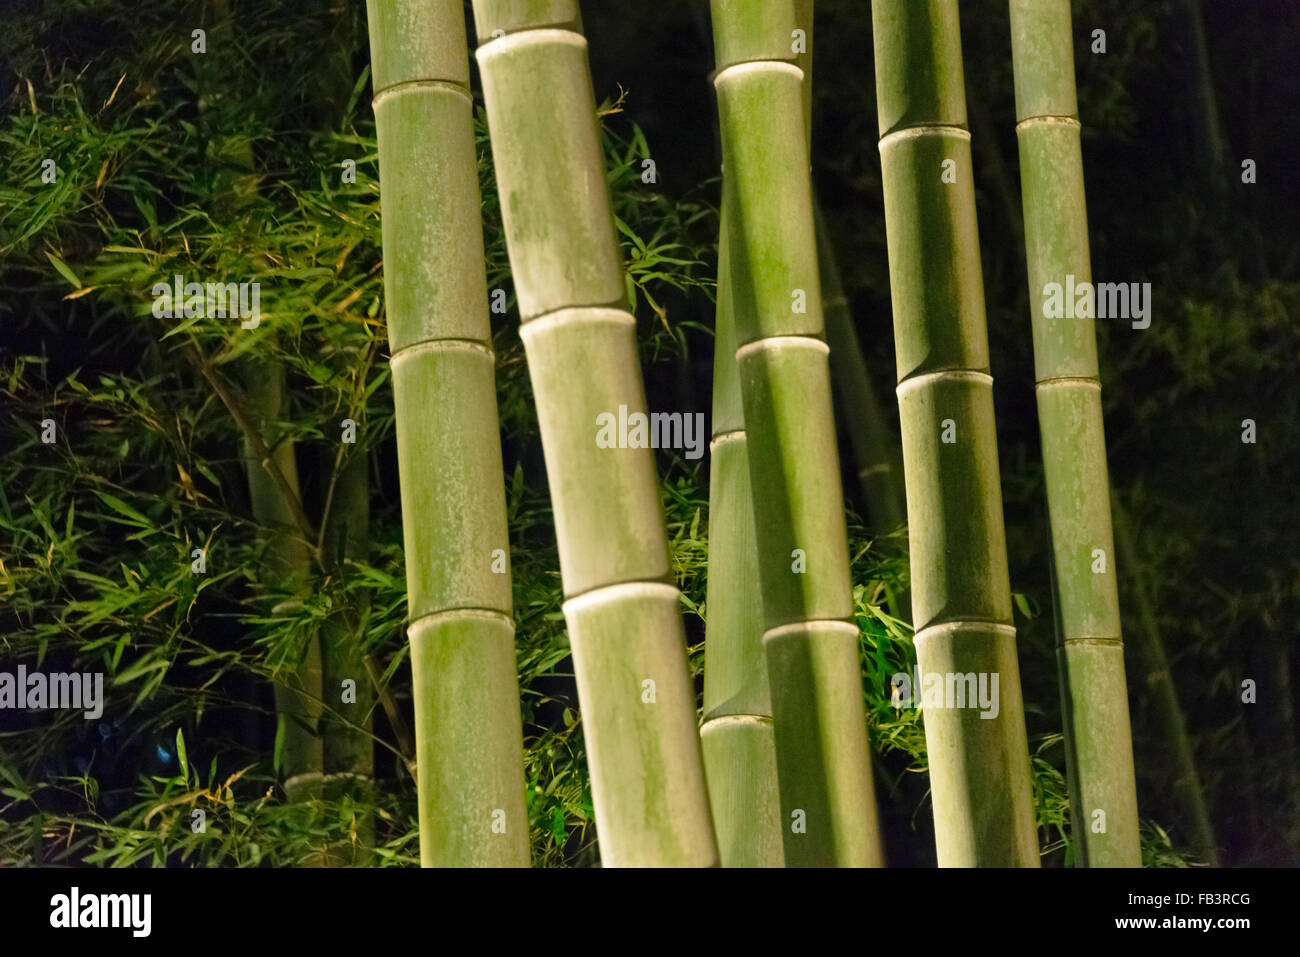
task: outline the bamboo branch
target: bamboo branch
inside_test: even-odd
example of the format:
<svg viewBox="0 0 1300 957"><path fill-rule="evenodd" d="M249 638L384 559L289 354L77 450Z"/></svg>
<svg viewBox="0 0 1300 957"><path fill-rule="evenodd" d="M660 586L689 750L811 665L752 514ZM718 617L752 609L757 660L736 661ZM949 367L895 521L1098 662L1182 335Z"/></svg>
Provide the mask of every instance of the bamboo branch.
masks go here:
<svg viewBox="0 0 1300 957"><path fill-rule="evenodd" d="M192 343L188 343L182 348L216 393L233 418L242 435L254 449L294 515L299 534L313 551L314 559L323 573L327 571L322 552L323 540L318 538L299 500L273 457L272 451L244 412L238 400ZM414 766L414 744L393 698L385 685L381 684L378 676L382 674L373 655L367 655L365 661L368 674L398 739L402 757L409 770Z"/></svg>
<svg viewBox="0 0 1300 957"><path fill-rule="evenodd" d="M211 386L231 415L244 438L253 448L267 472L271 476L292 514L301 536L310 548L316 540L316 534L298 496L273 458L273 452L243 410L240 403L216 373L202 354L191 342L182 347L188 356Z"/></svg>
<svg viewBox="0 0 1300 957"><path fill-rule="evenodd" d="M340 443L336 454L335 461L322 510L319 534L315 546L318 564L326 565L323 551L337 485L341 473L345 452L344 444ZM357 409L356 399L358 393L364 394L364 383L375 354L375 341L372 340L358 378L348 416L355 421Z"/></svg>

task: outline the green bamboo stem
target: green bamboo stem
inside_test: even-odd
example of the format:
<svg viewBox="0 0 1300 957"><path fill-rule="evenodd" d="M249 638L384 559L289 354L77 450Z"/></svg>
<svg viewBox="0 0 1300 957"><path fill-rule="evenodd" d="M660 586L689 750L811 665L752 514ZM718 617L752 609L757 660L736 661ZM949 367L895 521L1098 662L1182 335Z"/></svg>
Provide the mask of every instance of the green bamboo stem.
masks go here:
<svg viewBox="0 0 1300 957"><path fill-rule="evenodd" d="M901 467L901 451L889 434L871 383L820 204L814 194L814 212L826 342L829 348L832 379L847 430L865 506L875 527L881 531L895 529L906 521L903 491L898 472ZM805 32L805 44L793 61L804 72L803 101L806 140L811 154L812 81L814 26L813 0L794 0L796 26Z"/></svg>
<svg viewBox="0 0 1300 957"><path fill-rule="evenodd" d="M247 437L243 442L253 518L271 532L262 569L264 580L301 595L308 588L312 565L311 545L301 535L293 504L301 500L293 440L272 436L270 430L281 417L285 399L285 371L281 362L256 362L248 368L246 396L251 412L250 427L266 438L273 462L287 488L282 489ZM313 634L307 641L301 657L274 688L281 769L287 799L292 803L320 793L323 771L323 748L319 733L322 693L322 663L319 639Z"/></svg>
<svg viewBox="0 0 1300 957"><path fill-rule="evenodd" d="M504 224L548 473L566 602L564 606L575 666L602 863L608 866L709 866L718 864L676 588L672 576L652 449L599 447L598 415L646 412L633 317L627 310L624 279L605 179L586 51L575 0L474 0L480 66Z"/></svg>
<svg viewBox="0 0 1300 957"><path fill-rule="evenodd" d="M323 683L325 708L321 725L326 798L336 801L350 797L359 814L354 828L356 836L350 847L332 849L331 863L366 865L374 842L374 822L371 810L374 767L371 716L375 703L375 691L366 672L361 630L368 606L368 598L361 592L355 605L341 609L323 623L321 637ZM339 472L331 510L324 525L323 554L333 574L348 574L340 559L366 560L368 548L369 504L368 458L363 452L347 457ZM329 470L335 466L335 452L326 448L321 456ZM352 695L344 702L344 681L351 682Z"/></svg>
<svg viewBox="0 0 1300 957"><path fill-rule="evenodd" d="M368 866L371 862L374 839L374 745L372 718L377 692L366 670L363 630L369 607L369 594L357 590L354 604L337 609L321 626L321 646L324 701L321 728L325 780L324 795L332 803L349 801L355 815L348 844L330 848L325 861L331 866ZM323 474L332 476L321 515L321 530L315 556L322 571L335 576L347 576L346 561L368 558L370 505L369 455L357 446L327 444L316 453ZM329 129L340 125L353 85L351 58L358 21L358 8L352 5L332 11L326 61L316 74L316 103ZM350 682L352 693L344 701L344 682ZM322 12L330 7L331 0L319 0ZM368 371L369 352L361 368Z"/></svg>
<svg viewBox="0 0 1300 957"><path fill-rule="evenodd" d="M872 8L883 185L895 333L912 576L912 603L918 663L923 675L982 674L999 679L998 713L970 707L926 708L925 725L939 866L1039 866L1029 766L1008 576L978 240L956 0L873 0Z"/></svg>
<svg viewBox="0 0 1300 957"><path fill-rule="evenodd" d="M313 558L301 531L309 525L302 510L293 440L269 438L269 428L280 419L285 400L285 369L275 359L251 363L245 372L245 411L227 394L222 397L233 415L239 416L253 519L271 532L263 580L305 592ZM274 687L278 750L287 801L295 802L319 793L323 770L322 746L318 728L321 711L321 656L318 638L313 635L307 642L300 660ZM195 64L200 120L209 137L208 160L213 170L213 209L219 214L233 214L247 207L255 197L260 180L249 139L216 135L212 130L212 112L239 82L237 75L222 74L215 66L222 54L215 58L199 57ZM202 15L215 51L228 51L234 48L234 21L228 0L212 0ZM200 357L199 368L216 388L218 380Z"/></svg>
<svg viewBox="0 0 1300 957"><path fill-rule="evenodd" d="M723 187L739 370L753 495L766 657L774 722L785 858L788 866L875 866L882 862L864 712L845 528L822 317L807 140L804 73L794 64L793 36L800 20L791 0L715 0L712 4L724 173Z"/></svg>
<svg viewBox="0 0 1300 957"><path fill-rule="evenodd" d="M704 716L701 737L712 811L723 867L781 867L784 859L772 708L762 641L763 625L753 498L738 365L735 360L736 336L727 215L724 209L720 224L712 418L713 430L710 453L709 530L704 687Z"/></svg>
<svg viewBox="0 0 1300 957"><path fill-rule="evenodd" d="M1118 601L1101 396L1094 324L1091 318L1051 319L1043 307L1046 285L1091 282L1087 220L1073 62L1073 38L1069 0L1009 0L1036 386L1060 626L1058 652L1062 673L1063 716L1071 769L1071 834L1082 866L1141 866L1141 856L1131 734Z"/></svg>
<svg viewBox="0 0 1300 957"><path fill-rule="evenodd" d="M860 343L819 204L815 211L826 340L829 347L832 378L845 421L864 504L876 531L891 531L903 525L906 519L904 496L901 480L901 450L888 430L863 357Z"/></svg>
<svg viewBox="0 0 1300 957"><path fill-rule="evenodd" d="M1147 581L1127 514L1118 496L1114 497L1114 530L1120 550L1129 566L1133 568L1131 596L1136 608L1139 627L1137 633L1142 642L1146 685L1153 691L1155 706L1176 772L1172 785L1188 821L1192 846L1201 859L1212 866L1220 866L1218 847L1195 758L1195 754L1162 639L1152 588Z"/></svg>
<svg viewBox="0 0 1300 957"><path fill-rule="evenodd" d="M1194 68L1195 95L1200 134L1197 138L1200 162L1204 170L1213 178L1212 183L1216 193L1222 191L1224 185L1220 179L1230 154L1215 88L1200 0L1180 0Z"/></svg>
<svg viewBox="0 0 1300 957"><path fill-rule="evenodd" d="M528 822L525 809L521 719L515 661L507 524L484 262L464 16L458 0L368 0L368 11L380 168L386 303L394 394L407 575L418 778L421 861L424 866L528 866Z"/></svg>

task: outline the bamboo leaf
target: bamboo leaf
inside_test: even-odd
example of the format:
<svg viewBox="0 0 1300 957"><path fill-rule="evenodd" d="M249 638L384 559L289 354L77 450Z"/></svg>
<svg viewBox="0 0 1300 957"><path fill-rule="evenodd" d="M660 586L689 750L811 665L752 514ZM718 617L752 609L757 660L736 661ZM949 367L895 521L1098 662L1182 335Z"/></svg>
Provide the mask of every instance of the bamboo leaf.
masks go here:
<svg viewBox="0 0 1300 957"><path fill-rule="evenodd" d="M82 286L81 281L67 264L52 252L46 251L47 258L59 274L70 283L79 288Z"/></svg>

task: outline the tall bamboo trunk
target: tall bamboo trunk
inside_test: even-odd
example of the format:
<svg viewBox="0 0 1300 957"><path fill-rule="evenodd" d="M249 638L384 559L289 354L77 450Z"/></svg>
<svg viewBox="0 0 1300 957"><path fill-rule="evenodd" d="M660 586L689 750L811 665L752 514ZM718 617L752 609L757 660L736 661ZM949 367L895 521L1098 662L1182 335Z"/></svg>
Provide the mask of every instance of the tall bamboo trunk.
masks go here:
<svg viewBox="0 0 1300 957"><path fill-rule="evenodd" d="M922 695L932 674L957 691L957 675L972 675L992 692L992 677L997 676L996 713L953 697L924 710L938 857L940 866L1039 866L1029 764L1009 587L989 361L956 0L872 0L883 187L896 346L911 563L913 617Z"/></svg>
<svg viewBox="0 0 1300 957"><path fill-rule="evenodd" d="M287 799L292 803L320 793L323 768L323 745L319 734L322 694L322 659L318 636L311 633L298 657L274 687L277 721L277 749ZM284 493L246 439L244 449L253 518L271 532L262 571L262 580L301 595L308 588L313 566L311 546L304 538ZM273 361L252 364L246 372L246 396L252 411L252 423L272 451L272 458L293 494L301 499L294 443L272 431L282 414L285 400L285 370L281 363Z"/></svg>
<svg viewBox="0 0 1300 957"><path fill-rule="evenodd" d="M712 4L724 175L723 188L739 370L754 504L766 658L774 721L785 859L788 866L873 866L881 863L853 605L820 292L808 153L804 74L795 64L798 15L792 0L715 0Z"/></svg>
<svg viewBox="0 0 1300 957"><path fill-rule="evenodd" d="M253 519L272 533L260 580L300 594L306 591L312 568L312 544L305 540L298 517L286 494L301 500L294 441L270 432L281 419L286 400L286 373L282 364L273 359L249 362L241 372L251 427L272 452L272 461L286 480L287 489L279 487L246 433L242 444ZM277 723L276 750L287 799L292 803L319 793L323 769L323 754L319 731L322 693L321 654L318 637L313 634L273 687ZM213 209L218 215L237 216L255 198L260 180L250 140L245 137L221 137L212 131L211 113L239 88L239 76L224 73L216 66L222 54L196 58L195 69L200 124L209 137L207 156L213 175ZM214 51L229 51L235 48L235 23L228 0L211 0L199 10L200 20L209 32Z"/></svg>
<svg viewBox="0 0 1300 957"><path fill-rule="evenodd" d="M890 433L870 379L858 336L820 207L817 207L816 219L820 277L823 289L823 306L833 382L846 425L856 473L867 515L875 532L891 531L904 524L906 518L904 496L900 474L901 450Z"/></svg>
<svg viewBox="0 0 1300 957"><path fill-rule="evenodd" d="M322 624L321 642L324 709L321 727L326 797L332 801L350 799L356 816L348 846L331 849L330 864L367 865L374 844L373 793L374 760L371 717L375 702L374 686L367 675L362 631L369 602L365 593L358 593L357 603L340 609ZM334 575L349 576L345 561L367 559L369 523L369 493L368 456L358 452L348 457L339 471L332 504L323 533L324 561ZM335 453L324 448L321 456L326 472L335 466Z"/></svg>
<svg viewBox="0 0 1300 957"><path fill-rule="evenodd" d="M635 319L629 311L602 160L592 87L576 0L474 0L480 66L504 224L548 472L565 596L564 608L573 653L602 862L609 866L705 866L719 863L705 785L694 698L685 656L685 639L671 567L652 450L630 433L626 449L600 440L602 424L647 412L638 358Z"/></svg>
<svg viewBox="0 0 1300 957"><path fill-rule="evenodd" d="M1218 847L1195 757L1195 751L1164 647L1155 602L1127 515L1117 495L1114 504L1114 529L1121 553L1133 571L1129 593L1137 613L1139 646L1143 660L1146 684L1150 689L1175 773L1170 783L1186 817L1191 847L1210 866L1219 866Z"/></svg>
<svg viewBox="0 0 1300 957"><path fill-rule="evenodd" d="M407 575L418 778L421 859L423 866L528 866L529 836L524 797L522 730L515 660L508 536L486 284L464 16L459 0L369 0L368 9L380 165L386 304L394 393Z"/></svg>
<svg viewBox="0 0 1300 957"><path fill-rule="evenodd" d="M1091 283L1089 248L1069 0L1009 0L1036 386L1055 576L1064 721L1070 772L1072 838L1083 866L1140 866L1141 860L1132 746L1118 599L1098 361L1093 318L1048 318L1045 307L1047 284Z"/></svg>
<svg viewBox="0 0 1300 957"><path fill-rule="evenodd" d="M736 350L736 322L727 215L724 208L720 223L712 417L713 433L710 449L709 530L704 687L704 718L701 735L711 805L723 867L781 867L784 862L781 814L771 699L763 647L763 623L752 487Z"/></svg>
<svg viewBox="0 0 1300 957"><path fill-rule="evenodd" d="M323 714L321 727L326 798L332 802L349 801L354 815L347 845L331 849L326 861L331 865L368 866L374 844L374 740L371 732L376 693L367 673L363 631L369 607L369 593L356 590L356 603L337 609L321 627ZM317 452L322 474L332 476L333 496L327 490L319 559L322 572L348 577L347 561L368 559L370 507L369 456L362 446L342 446L327 442ZM343 120L354 82L352 58L361 11L350 5L336 9L332 0L317 0L319 13L329 18L331 24L326 43L327 59L316 74L316 100L325 124L337 129Z"/></svg>
<svg viewBox="0 0 1300 957"><path fill-rule="evenodd" d="M833 385L852 452L855 472L863 499L861 504L876 531L891 531L906 521L901 475L901 451L889 432L872 386L821 206L814 191L814 216L826 341L828 346ZM814 0L794 0L796 24L805 33L803 49L793 57L795 63L803 72L803 103L806 141L811 154Z"/></svg>

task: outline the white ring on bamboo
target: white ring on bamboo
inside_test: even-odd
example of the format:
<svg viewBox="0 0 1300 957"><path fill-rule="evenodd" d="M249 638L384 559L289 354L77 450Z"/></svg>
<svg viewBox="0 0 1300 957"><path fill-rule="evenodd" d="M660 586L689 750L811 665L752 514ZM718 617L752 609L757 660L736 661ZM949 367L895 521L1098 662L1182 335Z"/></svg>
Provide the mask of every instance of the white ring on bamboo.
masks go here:
<svg viewBox="0 0 1300 957"><path fill-rule="evenodd" d="M495 362L495 355L492 349L484 343L463 339L439 339L421 341L404 346L390 356L390 367L413 355L434 352L466 352L483 355Z"/></svg>
<svg viewBox="0 0 1300 957"><path fill-rule="evenodd" d="M735 724L748 725L773 726L773 720L772 716L749 714L728 714L710 718L703 722L701 729L702 734L716 727Z"/></svg>
<svg viewBox="0 0 1300 957"><path fill-rule="evenodd" d="M1035 382L1036 390L1045 390L1064 387L1081 386L1094 389L1100 393L1101 384L1098 378L1081 376L1055 376Z"/></svg>
<svg viewBox="0 0 1300 957"><path fill-rule="evenodd" d="M1017 631L1014 626L996 622L974 619L944 622L928 626L915 633L913 641L914 645L919 644L923 638L927 639L933 636L972 629L978 629L984 631L989 631L1014 639Z"/></svg>
<svg viewBox="0 0 1300 957"><path fill-rule="evenodd" d="M794 64L780 60L753 60L729 65L716 72L713 79L716 87L722 79L730 74L761 72L767 71L792 72L802 82L804 75L803 70Z"/></svg>
<svg viewBox="0 0 1300 957"><path fill-rule="evenodd" d="M432 612L421 616L410 622L407 627L408 635L417 630L423 631L450 622L473 620L479 620L505 624L513 630L515 624L511 615L496 610L484 608L454 608Z"/></svg>
<svg viewBox="0 0 1300 957"><path fill-rule="evenodd" d="M586 49L587 43L585 36L572 30L550 27L517 31L489 41L479 46L475 54L481 65L486 58L509 52L518 47L550 43L568 44Z"/></svg>
<svg viewBox="0 0 1300 957"><path fill-rule="evenodd" d="M1122 637L1091 636L1080 635L1078 636L1064 638L1064 644L1069 645L1092 645L1104 647L1114 647L1122 649L1124 644Z"/></svg>
<svg viewBox="0 0 1300 957"><path fill-rule="evenodd" d="M736 361L740 361L751 353L780 347L785 348L792 347L811 348L829 356L829 347L823 340L807 335L779 335L760 339L754 341L738 347L735 354Z"/></svg>
<svg viewBox="0 0 1300 957"><path fill-rule="evenodd" d="M581 323L600 324L635 325L635 317L625 310L603 306L574 306L560 308L543 314L536 318L526 320L521 323L519 333L522 340L527 344L530 338L556 326Z"/></svg>
<svg viewBox="0 0 1300 957"><path fill-rule="evenodd" d="M733 441L745 439L747 434L745 428L724 431L713 436L710 442L710 450L712 451L715 446L723 444L729 441Z"/></svg>
<svg viewBox="0 0 1300 957"><path fill-rule="evenodd" d="M565 601L562 606L563 613L567 616L572 613L576 614L589 608L630 597L656 597L670 600L675 604L679 601L680 591L676 586L660 582L632 581L598 586Z"/></svg>
<svg viewBox="0 0 1300 957"><path fill-rule="evenodd" d="M764 643L772 639L790 635L815 631L842 631L846 634L851 634L856 638L861 632L856 624L837 619L826 619L824 620L813 620L790 623L774 627L765 631L762 637Z"/></svg>
<svg viewBox="0 0 1300 957"><path fill-rule="evenodd" d="M932 135L947 135L970 142L971 136L969 131L962 127L950 125L916 125L902 128L891 132L881 137L878 144L879 148L883 150L886 145L899 140L914 139Z"/></svg>
<svg viewBox="0 0 1300 957"><path fill-rule="evenodd" d="M1020 131L1022 127L1028 127L1034 125L1061 125L1081 130L1081 124L1077 117L1061 115L1037 115L1020 120L1016 126L1016 132Z"/></svg>
<svg viewBox="0 0 1300 957"><path fill-rule="evenodd" d="M408 92L429 91L435 91L454 92L468 101L472 104L473 100L470 90L463 84L454 80L432 79L416 79L397 82L375 93L372 99L372 108L378 107L382 100Z"/></svg>
<svg viewBox="0 0 1300 957"><path fill-rule="evenodd" d="M896 386L896 396L901 398L905 393L926 384L931 384L936 381L965 381L991 386L994 378L988 373L975 370L942 370L936 372L920 374L905 379Z"/></svg>
<svg viewBox="0 0 1300 957"><path fill-rule="evenodd" d="M318 780L322 782L326 780L326 776L321 772L316 772L306 772L290 777L283 782L283 789L288 792L302 782L312 780Z"/></svg>

